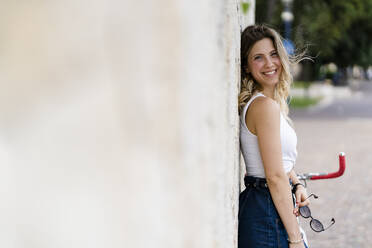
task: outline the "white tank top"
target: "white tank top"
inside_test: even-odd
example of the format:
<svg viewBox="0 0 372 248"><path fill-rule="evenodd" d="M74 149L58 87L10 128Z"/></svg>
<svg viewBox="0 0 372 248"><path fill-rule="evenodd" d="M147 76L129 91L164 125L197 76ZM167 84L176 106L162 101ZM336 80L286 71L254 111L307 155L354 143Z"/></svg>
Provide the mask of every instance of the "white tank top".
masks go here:
<svg viewBox="0 0 372 248"><path fill-rule="evenodd" d="M261 93L256 93L247 103L244 107L241 115L240 122L240 126L241 130L240 135L240 144L243 157L245 162L247 175L262 178L266 178L263 165L262 160L259 149L257 136L249 131L246 125L245 118L248 107L252 103L254 99L261 96L266 97ZM282 157L283 165L285 173L290 172L294 166L297 156L297 138L296 134L294 130L289 124L281 112L280 117L280 132L282 153Z"/></svg>

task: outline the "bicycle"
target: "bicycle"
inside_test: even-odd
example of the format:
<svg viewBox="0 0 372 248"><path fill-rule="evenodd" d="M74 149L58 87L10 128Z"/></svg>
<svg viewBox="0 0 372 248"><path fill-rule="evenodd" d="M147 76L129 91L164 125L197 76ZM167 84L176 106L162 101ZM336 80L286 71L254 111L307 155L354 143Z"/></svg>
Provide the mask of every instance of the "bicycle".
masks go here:
<svg viewBox="0 0 372 248"><path fill-rule="evenodd" d="M341 177L344 173L346 168L345 154L346 153L343 152L339 153L339 167L338 171L329 173L309 173L299 174L297 175L300 180L304 182L305 187L307 187L307 181L312 180L319 180L335 178ZM304 240L307 245L308 245L306 234L302 228L300 226L300 230L302 234Z"/></svg>

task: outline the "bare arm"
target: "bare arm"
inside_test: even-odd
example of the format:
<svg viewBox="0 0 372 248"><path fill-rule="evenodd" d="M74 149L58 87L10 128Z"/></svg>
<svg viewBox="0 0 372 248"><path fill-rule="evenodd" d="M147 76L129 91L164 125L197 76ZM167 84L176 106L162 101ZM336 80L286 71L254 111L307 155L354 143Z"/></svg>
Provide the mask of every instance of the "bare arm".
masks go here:
<svg viewBox="0 0 372 248"><path fill-rule="evenodd" d="M272 99L266 98L258 98L252 105L251 117L254 119L254 125L258 138L259 146L265 173L269 188L273 201L288 234L290 240L294 241L301 239L300 229L296 217L293 213L294 209L291 193L291 189L289 183L289 179L283 168L282 161L282 156L280 136L280 112L279 107Z"/></svg>

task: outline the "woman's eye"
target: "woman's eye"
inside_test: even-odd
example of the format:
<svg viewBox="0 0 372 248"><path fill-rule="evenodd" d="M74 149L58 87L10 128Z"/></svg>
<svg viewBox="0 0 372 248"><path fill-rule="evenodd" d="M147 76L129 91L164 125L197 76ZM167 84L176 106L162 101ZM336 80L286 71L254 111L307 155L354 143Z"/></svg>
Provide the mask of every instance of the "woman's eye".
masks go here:
<svg viewBox="0 0 372 248"><path fill-rule="evenodd" d="M261 59L261 56L258 56L254 57L254 61L255 60Z"/></svg>
<svg viewBox="0 0 372 248"><path fill-rule="evenodd" d="M277 52L273 52L271 55L271 56L276 57L278 56L278 53Z"/></svg>

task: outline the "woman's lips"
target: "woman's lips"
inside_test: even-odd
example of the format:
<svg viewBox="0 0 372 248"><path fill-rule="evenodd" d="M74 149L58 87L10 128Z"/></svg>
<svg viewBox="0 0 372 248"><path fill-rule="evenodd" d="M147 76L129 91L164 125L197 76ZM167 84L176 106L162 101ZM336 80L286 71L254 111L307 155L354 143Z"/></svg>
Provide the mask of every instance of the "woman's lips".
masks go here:
<svg viewBox="0 0 372 248"><path fill-rule="evenodd" d="M263 72L264 75L274 75L272 74L276 73L277 70L275 69L276 70L272 70L267 72Z"/></svg>

